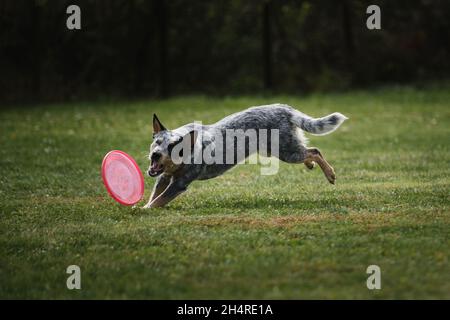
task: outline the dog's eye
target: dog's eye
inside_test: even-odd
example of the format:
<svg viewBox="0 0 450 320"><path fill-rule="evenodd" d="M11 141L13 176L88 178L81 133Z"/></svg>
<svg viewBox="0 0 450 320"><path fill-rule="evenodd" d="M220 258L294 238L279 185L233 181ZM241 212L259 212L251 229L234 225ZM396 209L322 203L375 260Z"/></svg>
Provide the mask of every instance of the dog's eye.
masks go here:
<svg viewBox="0 0 450 320"><path fill-rule="evenodd" d="M168 150L169 154L171 154L173 149L177 144L181 142L181 140L179 141L173 142L168 145ZM183 150L181 149L179 153L179 156L183 157Z"/></svg>
<svg viewBox="0 0 450 320"><path fill-rule="evenodd" d="M161 145L162 141L161 139L157 139L155 142L156 145Z"/></svg>

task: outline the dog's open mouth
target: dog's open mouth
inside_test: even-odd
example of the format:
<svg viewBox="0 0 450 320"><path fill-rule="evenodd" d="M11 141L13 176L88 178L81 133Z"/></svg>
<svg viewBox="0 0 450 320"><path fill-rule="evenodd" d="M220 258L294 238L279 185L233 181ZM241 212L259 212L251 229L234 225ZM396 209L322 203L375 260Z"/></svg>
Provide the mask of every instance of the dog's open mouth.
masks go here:
<svg viewBox="0 0 450 320"><path fill-rule="evenodd" d="M151 164L151 168L150 166L149 172L148 172L151 177L155 177L162 173L164 168L164 166L163 165L156 162L157 161L152 161Z"/></svg>

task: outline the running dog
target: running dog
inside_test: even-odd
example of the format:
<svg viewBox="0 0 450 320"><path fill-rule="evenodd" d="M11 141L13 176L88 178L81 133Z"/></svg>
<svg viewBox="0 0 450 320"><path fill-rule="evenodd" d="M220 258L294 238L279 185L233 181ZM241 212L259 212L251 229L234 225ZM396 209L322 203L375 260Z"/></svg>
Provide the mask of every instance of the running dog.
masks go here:
<svg viewBox="0 0 450 320"><path fill-rule="evenodd" d="M316 135L323 135L333 132L348 118L340 113L334 113L321 118L313 118L296 110L288 105L278 104L253 107L240 112L234 113L211 125L201 125L194 123L187 124L174 130L167 130L154 113L153 120L153 141L150 147L148 176L157 177L150 199L144 208L162 207L186 190L189 184L195 180L204 180L219 176L252 154L257 152L266 156L274 156L287 163L304 163L309 170L317 163L331 184L335 184L336 176L334 170L325 159L317 148L307 148L307 139L303 136L303 131ZM233 143L231 148L224 143L227 135L235 131L245 132L250 129L258 133L254 136L246 135L244 146L240 147ZM208 150L221 161L209 162L204 161L194 162L196 151L200 152ZM259 147L253 148L249 147L251 139L261 140L263 130L268 133L267 150L262 151ZM277 155L271 145L274 132L279 134L277 144ZM177 152L178 160L182 157L185 161L174 161L174 149L180 150ZM216 154L219 150L224 150L223 155ZM258 147L260 141L254 141ZM230 152L232 161L224 161L230 159Z"/></svg>

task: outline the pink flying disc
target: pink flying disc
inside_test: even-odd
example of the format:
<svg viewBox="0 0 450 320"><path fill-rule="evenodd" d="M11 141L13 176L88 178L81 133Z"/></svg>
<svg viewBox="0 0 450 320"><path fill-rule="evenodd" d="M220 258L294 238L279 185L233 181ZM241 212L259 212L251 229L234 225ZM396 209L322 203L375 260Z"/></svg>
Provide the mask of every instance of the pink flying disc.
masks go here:
<svg viewBox="0 0 450 320"><path fill-rule="evenodd" d="M121 204L126 205L132 205L138 202L142 199L144 192L144 179L141 171L135 160L129 155L124 152L117 150L113 150L106 154L102 163L102 178L108 192L112 197L115 200Z"/></svg>

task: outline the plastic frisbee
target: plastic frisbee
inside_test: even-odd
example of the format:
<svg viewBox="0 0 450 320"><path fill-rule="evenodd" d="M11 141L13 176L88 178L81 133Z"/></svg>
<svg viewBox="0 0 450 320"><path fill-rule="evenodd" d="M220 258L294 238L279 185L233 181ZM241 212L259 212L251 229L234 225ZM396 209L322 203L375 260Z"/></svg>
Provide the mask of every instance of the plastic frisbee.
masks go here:
<svg viewBox="0 0 450 320"><path fill-rule="evenodd" d="M144 192L144 179L141 171L135 160L129 155L124 152L117 150L113 150L106 154L102 163L102 175L103 181L108 192L114 200L124 205L132 205L138 202L142 199Z"/></svg>

